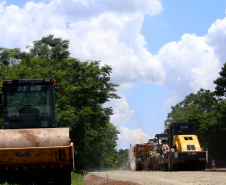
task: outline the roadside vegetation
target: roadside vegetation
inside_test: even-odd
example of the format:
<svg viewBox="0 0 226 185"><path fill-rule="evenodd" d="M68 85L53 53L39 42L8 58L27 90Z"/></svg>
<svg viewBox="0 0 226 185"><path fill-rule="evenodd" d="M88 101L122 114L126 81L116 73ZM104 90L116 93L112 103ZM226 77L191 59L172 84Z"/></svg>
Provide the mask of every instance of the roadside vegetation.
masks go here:
<svg viewBox="0 0 226 185"><path fill-rule="evenodd" d="M71 178L73 179L71 181L72 185L82 185L84 181L83 175L81 174L72 172Z"/></svg>

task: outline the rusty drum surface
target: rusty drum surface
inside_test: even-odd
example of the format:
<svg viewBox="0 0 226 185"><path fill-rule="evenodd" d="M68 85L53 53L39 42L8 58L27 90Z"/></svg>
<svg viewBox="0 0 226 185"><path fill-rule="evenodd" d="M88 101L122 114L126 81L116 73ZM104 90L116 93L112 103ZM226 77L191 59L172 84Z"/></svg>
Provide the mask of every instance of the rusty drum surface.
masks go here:
<svg viewBox="0 0 226 185"><path fill-rule="evenodd" d="M34 129L12 129L0 130L0 148L13 148L32 147L39 147L60 146L68 146L69 144L69 128L36 128Z"/></svg>

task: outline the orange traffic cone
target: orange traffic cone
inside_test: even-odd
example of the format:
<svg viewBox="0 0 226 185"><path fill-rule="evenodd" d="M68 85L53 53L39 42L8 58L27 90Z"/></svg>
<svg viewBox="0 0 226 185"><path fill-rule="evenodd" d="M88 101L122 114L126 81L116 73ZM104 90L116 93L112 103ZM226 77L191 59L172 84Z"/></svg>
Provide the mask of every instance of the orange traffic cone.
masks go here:
<svg viewBox="0 0 226 185"><path fill-rule="evenodd" d="M215 165L214 158L212 158L212 165L211 169L215 170L216 169Z"/></svg>

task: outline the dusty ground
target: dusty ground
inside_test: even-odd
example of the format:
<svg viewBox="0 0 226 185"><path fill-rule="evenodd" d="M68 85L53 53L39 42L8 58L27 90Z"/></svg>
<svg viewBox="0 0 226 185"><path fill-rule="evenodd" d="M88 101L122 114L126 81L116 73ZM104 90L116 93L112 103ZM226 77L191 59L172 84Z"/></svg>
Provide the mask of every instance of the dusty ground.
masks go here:
<svg viewBox="0 0 226 185"><path fill-rule="evenodd" d="M226 172L201 172L203 171L195 172L171 172L149 171L143 171L139 172L127 171L110 171L106 172L92 172L85 176L85 185L121 185L152 185L150 184L159 185L173 185L177 184L184 185L225 185L226 183Z"/></svg>
<svg viewBox="0 0 226 185"><path fill-rule="evenodd" d="M92 174L88 174L85 176L85 180L84 184L87 185L140 185L140 184L132 182L127 181L123 181L110 179L106 177L107 178L97 176Z"/></svg>

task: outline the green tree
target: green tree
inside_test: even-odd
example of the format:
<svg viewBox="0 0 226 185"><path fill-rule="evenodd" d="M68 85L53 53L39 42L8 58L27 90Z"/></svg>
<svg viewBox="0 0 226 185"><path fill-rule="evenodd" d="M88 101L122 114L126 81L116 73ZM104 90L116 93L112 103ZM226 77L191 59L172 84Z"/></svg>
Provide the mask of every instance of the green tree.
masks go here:
<svg viewBox="0 0 226 185"><path fill-rule="evenodd" d="M192 93L189 95L185 97L185 99L174 106L171 107L172 111L168 114L167 118L165 121L165 127L168 128L168 125L173 122L187 122L192 121L197 123L196 126L203 125L199 122L202 121L209 113L209 115L213 114L211 113L216 110L219 101L220 100L215 97L215 93L208 90L200 89L197 93L197 94Z"/></svg>
<svg viewBox="0 0 226 185"><path fill-rule="evenodd" d="M69 45L69 40L63 40L60 38L54 38L54 35L50 35L46 37L44 37L40 40L32 42L34 43L34 46L27 46L27 48L30 48L30 52L29 53L31 57L32 58L36 57L40 57L44 58L49 62L58 61L69 58L70 52L68 51Z"/></svg>
<svg viewBox="0 0 226 185"><path fill-rule="evenodd" d="M129 149L120 149L118 153L116 154L118 155L116 164L118 168L121 167L125 168L123 169L128 169L129 161L128 157L129 153Z"/></svg>
<svg viewBox="0 0 226 185"><path fill-rule="evenodd" d="M219 71L220 77L219 77L213 82L216 84L215 91L216 95L219 96L225 96L226 88L226 62L223 67L222 66L220 73Z"/></svg>
<svg viewBox="0 0 226 185"><path fill-rule="evenodd" d="M19 79L44 78L48 77L53 78L57 81L55 95L56 103L57 123L59 127L70 127L70 135L75 147L75 165L77 169L104 168L112 166L116 158L117 149L115 149L118 132L116 128L109 121L113 111L111 107L105 107L104 104L114 98L121 98L115 94L117 84L111 83L110 76L112 72L112 68L107 65L100 66L100 61L90 61L82 62L75 58L71 58L68 50L69 46L69 41L55 38L52 34L37 41L33 41L33 46L28 46L30 52L21 52L19 48L13 49L9 49L1 48L0 53L1 65L3 66L0 70L0 80L9 79Z"/></svg>
<svg viewBox="0 0 226 185"><path fill-rule="evenodd" d="M16 65L21 59L21 52L19 48L12 49L8 49L1 47L0 48L0 67L3 68L8 67L10 65Z"/></svg>

